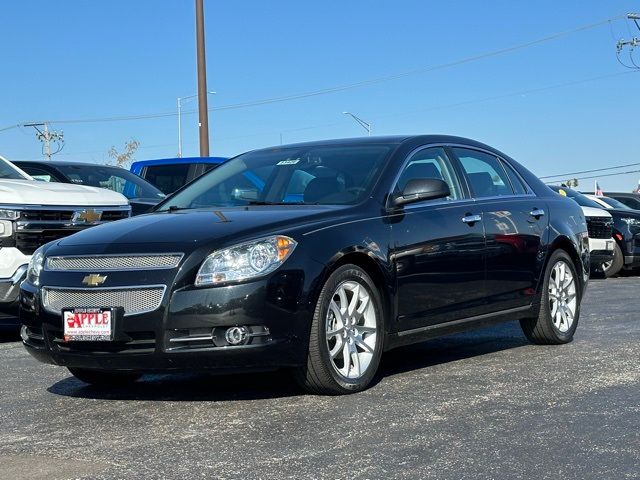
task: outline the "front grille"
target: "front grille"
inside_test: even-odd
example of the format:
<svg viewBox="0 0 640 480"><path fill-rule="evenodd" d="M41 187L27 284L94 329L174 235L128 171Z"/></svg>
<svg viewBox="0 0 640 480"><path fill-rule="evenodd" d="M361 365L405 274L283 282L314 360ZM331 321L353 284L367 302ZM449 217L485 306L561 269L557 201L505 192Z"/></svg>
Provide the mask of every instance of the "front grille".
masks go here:
<svg viewBox="0 0 640 480"><path fill-rule="evenodd" d="M147 254L125 255L83 256L65 256L49 257L47 260L46 269L54 271L118 271L139 270L162 269L171 269L177 267L183 256L183 253L171 253L167 254Z"/></svg>
<svg viewBox="0 0 640 480"><path fill-rule="evenodd" d="M152 285L154 286L117 288L80 289L57 287L43 287L42 292L43 296L42 300L44 308L51 313L60 314L63 309L81 307L124 307L125 316L139 314L154 311L159 307L163 298L165 289L165 285Z"/></svg>
<svg viewBox="0 0 640 480"><path fill-rule="evenodd" d="M134 353L138 354L143 353L152 353L155 351L156 339L154 332L136 332L124 331L123 333L132 339L128 341L98 342L87 341L65 342L61 331L53 332L53 341L59 351L71 353L116 353L121 354Z"/></svg>
<svg viewBox="0 0 640 480"><path fill-rule="evenodd" d="M15 235L15 245L23 254L28 255L33 254L34 251L41 246L51 241L60 239L82 230L82 228L66 228L62 229L24 230L18 230Z"/></svg>
<svg viewBox="0 0 640 480"><path fill-rule="evenodd" d="M102 222L119 220L122 219L129 218L130 214L129 210L104 210L102 213L101 220Z"/></svg>
<svg viewBox="0 0 640 480"><path fill-rule="evenodd" d="M49 210L45 209L41 210L35 209L28 209L20 212L20 221L43 221L66 222L70 222L74 214L74 210Z"/></svg>
<svg viewBox="0 0 640 480"><path fill-rule="evenodd" d="M608 239L612 237L612 219L607 217L587 217L586 220L587 222L588 234L590 238L599 239Z"/></svg>

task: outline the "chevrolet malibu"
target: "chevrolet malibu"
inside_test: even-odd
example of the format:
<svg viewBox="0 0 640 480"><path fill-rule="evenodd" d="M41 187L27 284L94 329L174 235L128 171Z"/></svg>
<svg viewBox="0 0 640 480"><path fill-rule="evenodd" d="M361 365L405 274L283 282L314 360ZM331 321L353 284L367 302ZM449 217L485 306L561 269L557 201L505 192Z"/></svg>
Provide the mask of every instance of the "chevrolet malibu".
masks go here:
<svg viewBox="0 0 640 480"><path fill-rule="evenodd" d="M116 385L135 381L144 373L197 370L222 372L290 368L307 392L341 394L364 390L374 379L383 351L438 336L509 320L518 320L527 338L537 344L561 344L572 341L578 323L581 299L588 281L589 259L587 228L580 206L556 194L512 158L488 146L465 138L426 135L326 141L264 149L240 155L181 189L156 207L153 213L99 226L47 244L34 253L21 289L21 335L28 352L40 361L66 367L80 380L95 385Z"/></svg>

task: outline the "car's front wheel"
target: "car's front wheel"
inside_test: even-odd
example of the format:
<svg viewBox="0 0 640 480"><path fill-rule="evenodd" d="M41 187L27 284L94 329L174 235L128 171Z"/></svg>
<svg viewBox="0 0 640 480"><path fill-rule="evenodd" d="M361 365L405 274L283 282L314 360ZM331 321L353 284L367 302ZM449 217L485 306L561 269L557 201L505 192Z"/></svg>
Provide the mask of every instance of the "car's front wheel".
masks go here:
<svg viewBox="0 0 640 480"><path fill-rule="evenodd" d="M383 309L380 294L370 277L363 269L354 265L345 265L334 271L324 284L317 302L313 316L307 360L305 365L296 370L296 377L303 388L312 393L329 394L345 394L363 390L370 384L377 370L380 360L384 338L384 326Z"/></svg>
<svg viewBox="0 0 640 480"><path fill-rule="evenodd" d="M538 344L558 344L567 343L571 341L576 330L580 312L581 290L578 275L571 257L563 250L556 250L552 254L546 267L540 309L537 317L524 319L520 321L523 331L529 340Z"/></svg>
<svg viewBox="0 0 640 480"><path fill-rule="evenodd" d="M108 371L91 369L75 368L68 368L68 369L72 375L83 382L91 385L107 387L115 387L130 384L139 379L141 375L134 373L126 372Z"/></svg>

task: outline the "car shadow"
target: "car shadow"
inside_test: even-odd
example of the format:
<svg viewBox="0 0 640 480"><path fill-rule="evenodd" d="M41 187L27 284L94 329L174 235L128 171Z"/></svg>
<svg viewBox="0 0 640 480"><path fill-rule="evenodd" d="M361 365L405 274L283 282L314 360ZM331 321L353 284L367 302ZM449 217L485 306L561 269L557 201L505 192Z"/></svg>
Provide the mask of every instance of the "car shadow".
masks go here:
<svg viewBox="0 0 640 480"><path fill-rule="evenodd" d="M51 394L77 398L109 400L174 401L212 401L251 400L299 396L305 394L295 383L290 372L283 370L258 373L243 373L231 375L179 374L146 375L139 381L125 387L103 387L89 386L71 376L55 383L47 389ZM384 381L387 377L451 362L524 346L529 344L516 322L509 322L494 327L457 334L432 340L386 352L383 356L379 371L373 381L372 386Z"/></svg>

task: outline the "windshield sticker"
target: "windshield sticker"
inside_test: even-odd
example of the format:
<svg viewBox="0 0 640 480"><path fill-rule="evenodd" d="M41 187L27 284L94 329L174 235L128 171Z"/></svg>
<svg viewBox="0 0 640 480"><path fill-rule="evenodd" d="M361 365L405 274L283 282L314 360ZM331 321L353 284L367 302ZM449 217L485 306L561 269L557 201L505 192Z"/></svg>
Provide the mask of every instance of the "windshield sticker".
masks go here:
<svg viewBox="0 0 640 480"><path fill-rule="evenodd" d="M291 159L283 160L277 163L276 165L280 166L283 165L293 165L297 164L300 160L299 158L297 159Z"/></svg>

